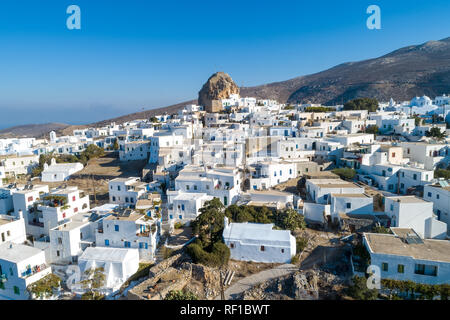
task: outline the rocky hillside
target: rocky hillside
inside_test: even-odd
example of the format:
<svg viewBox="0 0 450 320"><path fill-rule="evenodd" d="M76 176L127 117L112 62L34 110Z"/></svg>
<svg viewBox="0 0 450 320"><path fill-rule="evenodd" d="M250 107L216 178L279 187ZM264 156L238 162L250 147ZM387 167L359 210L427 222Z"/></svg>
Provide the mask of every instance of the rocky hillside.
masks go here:
<svg viewBox="0 0 450 320"><path fill-rule="evenodd" d="M253 87L247 87L241 88L241 95L270 98L285 102L306 102L327 104L342 103L357 97L374 97L379 100L388 101L391 97L398 101L409 100L413 96L425 94L433 98L437 95L450 92L450 37L439 41L430 41L420 45L410 46L400 49L378 58L355 62L345 63L321 72L284 81Z"/></svg>
<svg viewBox="0 0 450 320"><path fill-rule="evenodd" d="M70 126L68 124L58 123L49 123L45 124L39 124L23 125L12 127L6 129L0 130L0 138L26 137L39 137L47 134L52 131L57 131L62 130Z"/></svg>

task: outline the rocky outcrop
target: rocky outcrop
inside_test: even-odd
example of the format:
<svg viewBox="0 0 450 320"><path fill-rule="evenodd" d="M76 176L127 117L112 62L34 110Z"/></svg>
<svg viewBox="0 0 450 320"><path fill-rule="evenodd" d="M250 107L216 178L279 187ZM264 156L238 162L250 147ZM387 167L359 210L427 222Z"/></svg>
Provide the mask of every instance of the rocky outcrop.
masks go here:
<svg viewBox="0 0 450 320"><path fill-rule="evenodd" d="M220 104L220 100L228 98L232 94L239 94L240 91L238 86L234 82L229 75L223 72L217 72L211 76L203 86L199 92L198 99L198 104L205 107L206 112L217 112L222 109L222 105Z"/></svg>
<svg viewBox="0 0 450 320"><path fill-rule="evenodd" d="M343 280L334 274L318 270L308 270L306 271L301 271L269 281L257 285L244 292L239 298L243 300L310 300L335 299L339 298L339 293L342 289Z"/></svg>

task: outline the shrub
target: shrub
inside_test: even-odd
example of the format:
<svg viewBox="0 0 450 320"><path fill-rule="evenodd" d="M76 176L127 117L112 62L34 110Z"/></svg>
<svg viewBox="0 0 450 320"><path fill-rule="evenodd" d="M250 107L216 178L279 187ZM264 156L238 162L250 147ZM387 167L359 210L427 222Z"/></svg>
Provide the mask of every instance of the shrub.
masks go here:
<svg viewBox="0 0 450 320"><path fill-rule="evenodd" d="M367 286L367 279L364 277L353 276L352 280L352 284L347 288L346 293L351 297L358 300L373 300L377 299L378 295L378 291L375 289L369 289Z"/></svg>
<svg viewBox="0 0 450 320"><path fill-rule="evenodd" d="M351 180L356 176L356 172L354 169L348 168L338 168L331 171L336 174L342 179L347 180Z"/></svg>
<svg viewBox="0 0 450 320"><path fill-rule="evenodd" d="M211 252L206 251L202 246L200 241L197 241L191 244L187 248L187 252L191 257L193 259L194 263L198 263L202 264L206 266L215 267L219 267L223 265L227 264L230 256L230 250L225 244L221 242L217 242L213 244Z"/></svg>
<svg viewBox="0 0 450 320"><path fill-rule="evenodd" d="M53 274L49 274L47 275L41 279L33 283L27 288L29 292L39 298L43 298L51 296L53 294L53 290L59 287L61 279L57 276Z"/></svg>
<svg viewBox="0 0 450 320"><path fill-rule="evenodd" d="M306 247L308 243L309 240L305 237L298 237L296 240L296 247L297 253L299 253L303 251Z"/></svg>
<svg viewBox="0 0 450 320"><path fill-rule="evenodd" d="M197 296L193 293L189 291L176 290L172 290L171 289L164 299L165 300L199 300Z"/></svg>

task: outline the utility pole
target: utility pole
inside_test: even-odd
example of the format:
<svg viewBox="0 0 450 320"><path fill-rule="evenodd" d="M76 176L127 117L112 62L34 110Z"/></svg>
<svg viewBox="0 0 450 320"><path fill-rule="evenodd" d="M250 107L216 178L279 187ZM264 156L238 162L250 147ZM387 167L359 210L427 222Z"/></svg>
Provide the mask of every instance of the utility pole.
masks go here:
<svg viewBox="0 0 450 320"><path fill-rule="evenodd" d="M91 182L93 187L94 199L94 203L96 207L97 205L96 191L96 187L95 182L93 178L93 174L91 174Z"/></svg>

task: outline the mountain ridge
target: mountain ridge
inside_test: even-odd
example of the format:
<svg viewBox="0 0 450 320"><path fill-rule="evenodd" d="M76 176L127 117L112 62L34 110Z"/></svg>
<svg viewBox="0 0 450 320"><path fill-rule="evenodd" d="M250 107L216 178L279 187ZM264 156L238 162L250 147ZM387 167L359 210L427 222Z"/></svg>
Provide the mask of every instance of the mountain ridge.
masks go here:
<svg viewBox="0 0 450 320"><path fill-rule="evenodd" d="M438 95L450 92L450 36L438 41L432 40L421 44L402 47L379 57L358 61L345 62L316 73L296 77L286 80L269 83L256 86L240 88L241 96L274 99L284 103L304 103L341 104L349 100L360 97L372 97L386 102L391 98L398 101L408 100L417 95L427 95L433 98ZM112 122L121 123L132 120L146 118L163 113L175 113L186 104L197 103L195 99L165 107L147 110L93 123L89 126L101 126ZM24 125L11 128L0 130L0 136L7 134L13 135L18 130L10 130ZM78 126L68 126L59 130L64 132ZM40 125L29 125L37 130Z"/></svg>

